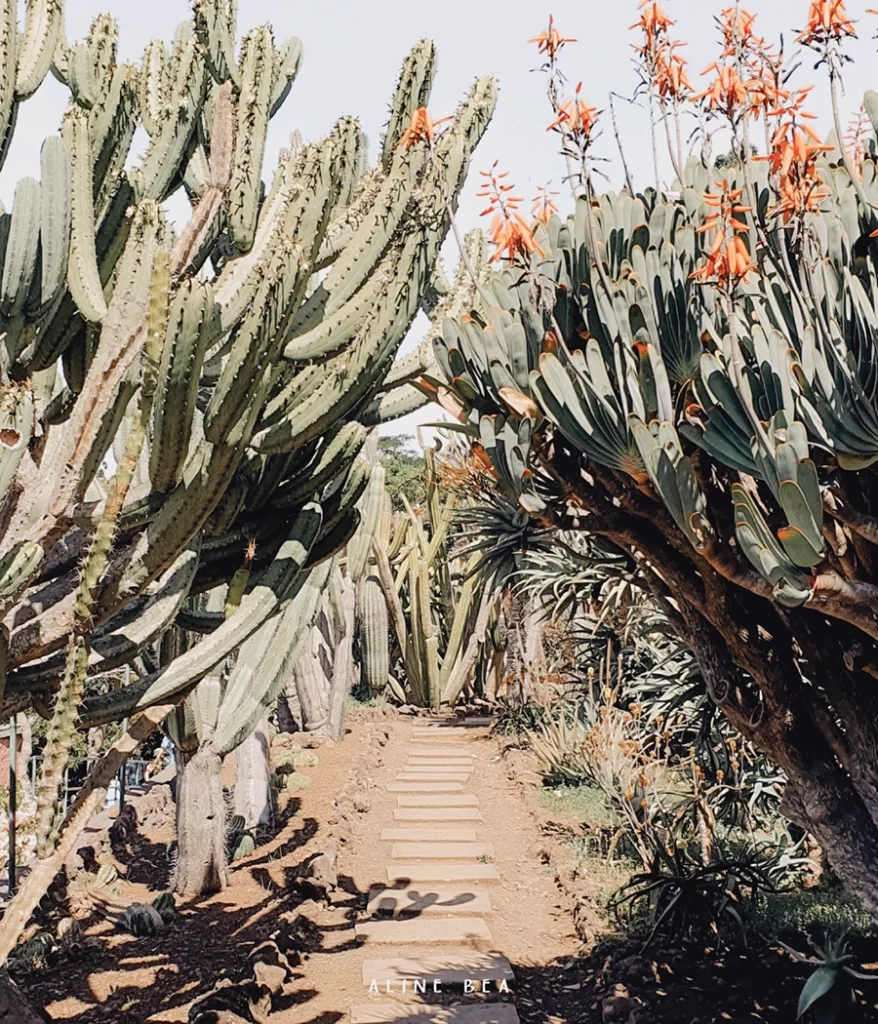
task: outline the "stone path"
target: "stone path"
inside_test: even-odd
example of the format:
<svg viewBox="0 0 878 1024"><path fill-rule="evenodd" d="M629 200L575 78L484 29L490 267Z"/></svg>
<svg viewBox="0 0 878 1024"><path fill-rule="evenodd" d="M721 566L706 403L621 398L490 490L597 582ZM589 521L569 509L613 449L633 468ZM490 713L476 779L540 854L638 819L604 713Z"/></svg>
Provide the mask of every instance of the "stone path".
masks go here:
<svg viewBox="0 0 878 1024"><path fill-rule="evenodd" d="M412 726L405 767L384 788L396 796L392 821L379 822L379 839L386 849L386 887L373 889L365 916L356 926L356 937L362 942L364 999L351 1007L351 1024L518 1024L519 1017L508 993L514 980L509 960L491 949L492 936L489 920L492 913L491 890L502 891L503 881L492 861L494 848L479 835L483 818L478 798L466 789L476 765L472 740L485 734L485 719L420 719ZM406 958L380 957L385 948L389 955L394 946L406 948ZM423 951L421 956L410 956L412 948Z"/></svg>

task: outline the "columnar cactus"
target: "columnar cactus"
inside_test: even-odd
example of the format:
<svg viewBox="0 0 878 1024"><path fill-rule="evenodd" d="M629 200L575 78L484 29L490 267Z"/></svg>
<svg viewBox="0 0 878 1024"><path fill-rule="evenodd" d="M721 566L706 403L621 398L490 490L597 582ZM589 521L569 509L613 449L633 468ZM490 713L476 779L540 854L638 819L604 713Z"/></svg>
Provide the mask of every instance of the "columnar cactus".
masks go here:
<svg viewBox="0 0 878 1024"><path fill-rule="evenodd" d="M181 23L169 50L161 40L150 43L139 66L118 63L116 21L100 16L83 42L67 45L61 0L28 1L24 34L18 35L16 0L0 4L0 161L9 146L17 108L52 70L72 96L60 133L44 143L40 180L19 183L11 212L0 215L0 487L0 610L5 670L0 691L0 715L55 699L54 722L101 723L179 701L233 652L284 612L310 570L342 548L358 527L356 505L368 481L368 468L354 458L366 429L400 408L373 405L385 380L405 386L407 370L393 367L396 352L422 302L429 302L431 275L472 153L492 114L497 88L491 79L478 80L445 130L433 137L407 130L428 98L435 62L433 44L419 43L404 65L378 169L365 170L365 138L356 120L342 117L328 138L284 152L265 198L261 184L267 122L281 110L300 63L299 41L277 46L268 27L252 31L237 54L234 0L197 0L193 20ZM184 612L187 597L231 581L248 547L255 548L248 589L235 613L170 663L155 664L151 648ZM120 508L106 475L138 427L152 344L157 348L155 395L142 447ZM167 253L167 319L158 338L150 334L150 278L158 253ZM111 694L89 693L85 677L126 662L138 668L133 685ZM167 223L160 205L182 187L191 204L191 219L178 233ZM63 771L65 729L53 728L52 773ZM132 164L129 147L141 125L149 138L144 157ZM106 557L79 565L98 530ZM72 636L82 638L73 676L66 651Z"/></svg>

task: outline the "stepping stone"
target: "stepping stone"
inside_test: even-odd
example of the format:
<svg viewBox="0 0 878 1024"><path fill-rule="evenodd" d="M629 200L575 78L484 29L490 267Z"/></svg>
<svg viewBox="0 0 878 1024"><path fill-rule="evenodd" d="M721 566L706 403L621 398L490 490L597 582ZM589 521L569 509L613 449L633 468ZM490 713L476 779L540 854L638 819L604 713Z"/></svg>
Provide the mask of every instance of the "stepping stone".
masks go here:
<svg viewBox="0 0 878 1024"><path fill-rule="evenodd" d="M409 782L450 781L464 782L469 779L471 772L466 771L458 772L429 772L403 771L397 775L396 781L401 782Z"/></svg>
<svg viewBox="0 0 878 1024"><path fill-rule="evenodd" d="M425 767L449 767L453 766L474 767L474 760L471 756L451 757L430 757L422 755L409 754L409 764Z"/></svg>
<svg viewBox="0 0 878 1024"><path fill-rule="evenodd" d="M396 864L387 867L386 871L389 882L417 883L426 882L500 882L500 876L494 864L444 863L429 863L409 862Z"/></svg>
<svg viewBox="0 0 878 1024"><path fill-rule="evenodd" d="M439 827L431 828L422 827L406 828L387 828L382 831L381 837L383 841L406 842L476 842L476 828Z"/></svg>
<svg viewBox="0 0 878 1024"><path fill-rule="evenodd" d="M479 808L399 808L394 810L394 821L437 821L442 822L465 821L476 821L481 822L483 818Z"/></svg>
<svg viewBox="0 0 878 1024"><path fill-rule="evenodd" d="M477 842L470 843L399 842L393 845L391 855L393 859L409 859L420 860L424 859L459 860L493 858L493 847L489 844Z"/></svg>
<svg viewBox="0 0 878 1024"><path fill-rule="evenodd" d="M364 921L355 926L355 938L378 944L389 944L456 943L478 941L491 941L491 932L485 921L478 917L451 917L426 919L417 918Z"/></svg>
<svg viewBox="0 0 878 1024"><path fill-rule="evenodd" d="M397 801L398 807L446 807L479 806L479 799L475 795L466 794L431 795L407 795L399 796Z"/></svg>
<svg viewBox="0 0 878 1024"><path fill-rule="evenodd" d="M448 953L439 958L395 959L366 959L363 965L363 982L366 987L382 993L402 993L404 981L409 992L413 991L413 985L417 984L419 989L433 991L435 986L444 987L460 986L472 981L481 992L481 985L488 991L496 991L501 981L510 987L514 981L514 973L507 958L499 955L472 952L456 955Z"/></svg>
<svg viewBox="0 0 878 1024"><path fill-rule="evenodd" d="M399 916L409 914L442 915L457 914L472 915L492 914L492 908L489 893L458 885L454 887L420 887L416 889L380 889L375 891L367 905L367 912L372 915L378 914Z"/></svg>
<svg viewBox="0 0 878 1024"><path fill-rule="evenodd" d="M452 1004L445 1006L432 1006L421 1003L408 1004L397 1002L382 1004L378 1002L354 1005L351 1011L351 1024L519 1024L519 1018L515 1007L512 1003L484 1002Z"/></svg>
<svg viewBox="0 0 878 1024"><path fill-rule="evenodd" d="M403 766L402 771L407 774L416 773L428 776L432 779L437 779L442 782L447 775L463 775L467 777L471 775L473 769L473 765L425 766L414 763L409 763Z"/></svg>
<svg viewBox="0 0 878 1024"><path fill-rule="evenodd" d="M418 771L435 773L448 771L455 772L471 772L476 766L473 761L453 758L429 759L429 764L416 757L411 756L405 761L404 771Z"/></svg>
<svg viewBox="0 0 878 1024"><path fill-rule="evenodd" d="M411 755L422 754L426 756L435 757L449 757L458 758L465 754L465 747L436 747L431 750L429 747L415 746L407 746L407 752Z"/></svg>
<svg viewBox="0 0 878 1024"><path fill-rule="evenodd" d="M461 793L464 786L459 782L425 782L407 783L391 783L386 785L386 791L393 793Z"/></svg>

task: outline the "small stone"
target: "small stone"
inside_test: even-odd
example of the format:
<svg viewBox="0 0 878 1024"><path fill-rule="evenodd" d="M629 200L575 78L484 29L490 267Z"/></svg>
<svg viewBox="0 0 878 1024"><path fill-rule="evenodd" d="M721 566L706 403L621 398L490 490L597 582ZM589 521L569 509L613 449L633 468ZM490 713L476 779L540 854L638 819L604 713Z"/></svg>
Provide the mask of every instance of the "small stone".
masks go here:
<svg viewBox="0 0 878 1024"><path fill-rule="evenodd" d="M256 983L268 989L274 996L282 990L287 978L287 971L281 966L260 961L253 964L253 972Z"/></svg>
<svg viewBox="0 0 878 1024"><path fill-rule="evenodd" d="M361 814L368 813L371 808L371 802L364 796L356 796L353 801L353 806L356 811Z"/></svg>
<svg viewBox="0 0 878 1024"><path fill-rule="evenodd" d="M613 995L604 998L601 1005L602 1021L606 1024L628 1024L629 1019L637 1008L637 1004L630 996L626 987L622 985L615 985Z"/></svg>

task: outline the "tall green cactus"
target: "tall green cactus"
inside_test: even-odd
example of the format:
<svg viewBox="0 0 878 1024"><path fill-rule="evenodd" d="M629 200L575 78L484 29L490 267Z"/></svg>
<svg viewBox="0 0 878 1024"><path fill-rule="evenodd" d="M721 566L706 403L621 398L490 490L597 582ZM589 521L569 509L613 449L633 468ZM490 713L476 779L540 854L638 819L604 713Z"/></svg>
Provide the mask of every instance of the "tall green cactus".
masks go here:
<svg viewBox="0 0 878 1024"><path fill-rule="evenodd" d="M337 553L356 531L367 472L354 456L366 428L394 410L366 411L391 373L404 384L409 371L394 367L396 352L430 287L431 276L472 152L491 117L497 93L493 79L480 80L435 142L399 143L405 118L427 101L432 71L408 72L433 46L419 43L399 83L381 167L366 171L364 135L356 121L343 117L327 139L283 153L273 186L262 199L265 126L285 101L302 56L297 39L276 47L268 28L251 32L237 59L234 0L198 0L193 19L180 24L172 44L151 42L139 67L118 63L115 19L99 17L84 42L67 44L61 0L27 2L24 34L18 34L16 0L0 0L0 166L13 134L15 112L51 69L71 92L61 131L43 147L40 180L20 183L11 214L0 214L0 418L11 425L0 439L0 611L10 635L0 715L56 697L43 809L47 836L54 781L63 769L70 723L117 720L158 703L180 701L234 650L280 614L309 570ZM169 663L151 667L149 651L193 594L229 582L250 542L255 543L254 571L238 612ZM150 330L149 273L159 251L168 253L167 322L157 339ZM92 692L88 677L121 662L137 668L132 685L114 693ZM142 452L124 489L107 479L108 454L118 461L143 430ZM160 214L161 204L182 188L192 208L188 222L176 233ZM142 160L131 159L131 143L141 125L149 138ZM77 637L85 638L71 676L65 651ZM97 544L102 558L87 557L83 575L76 566Z"/></svg>

